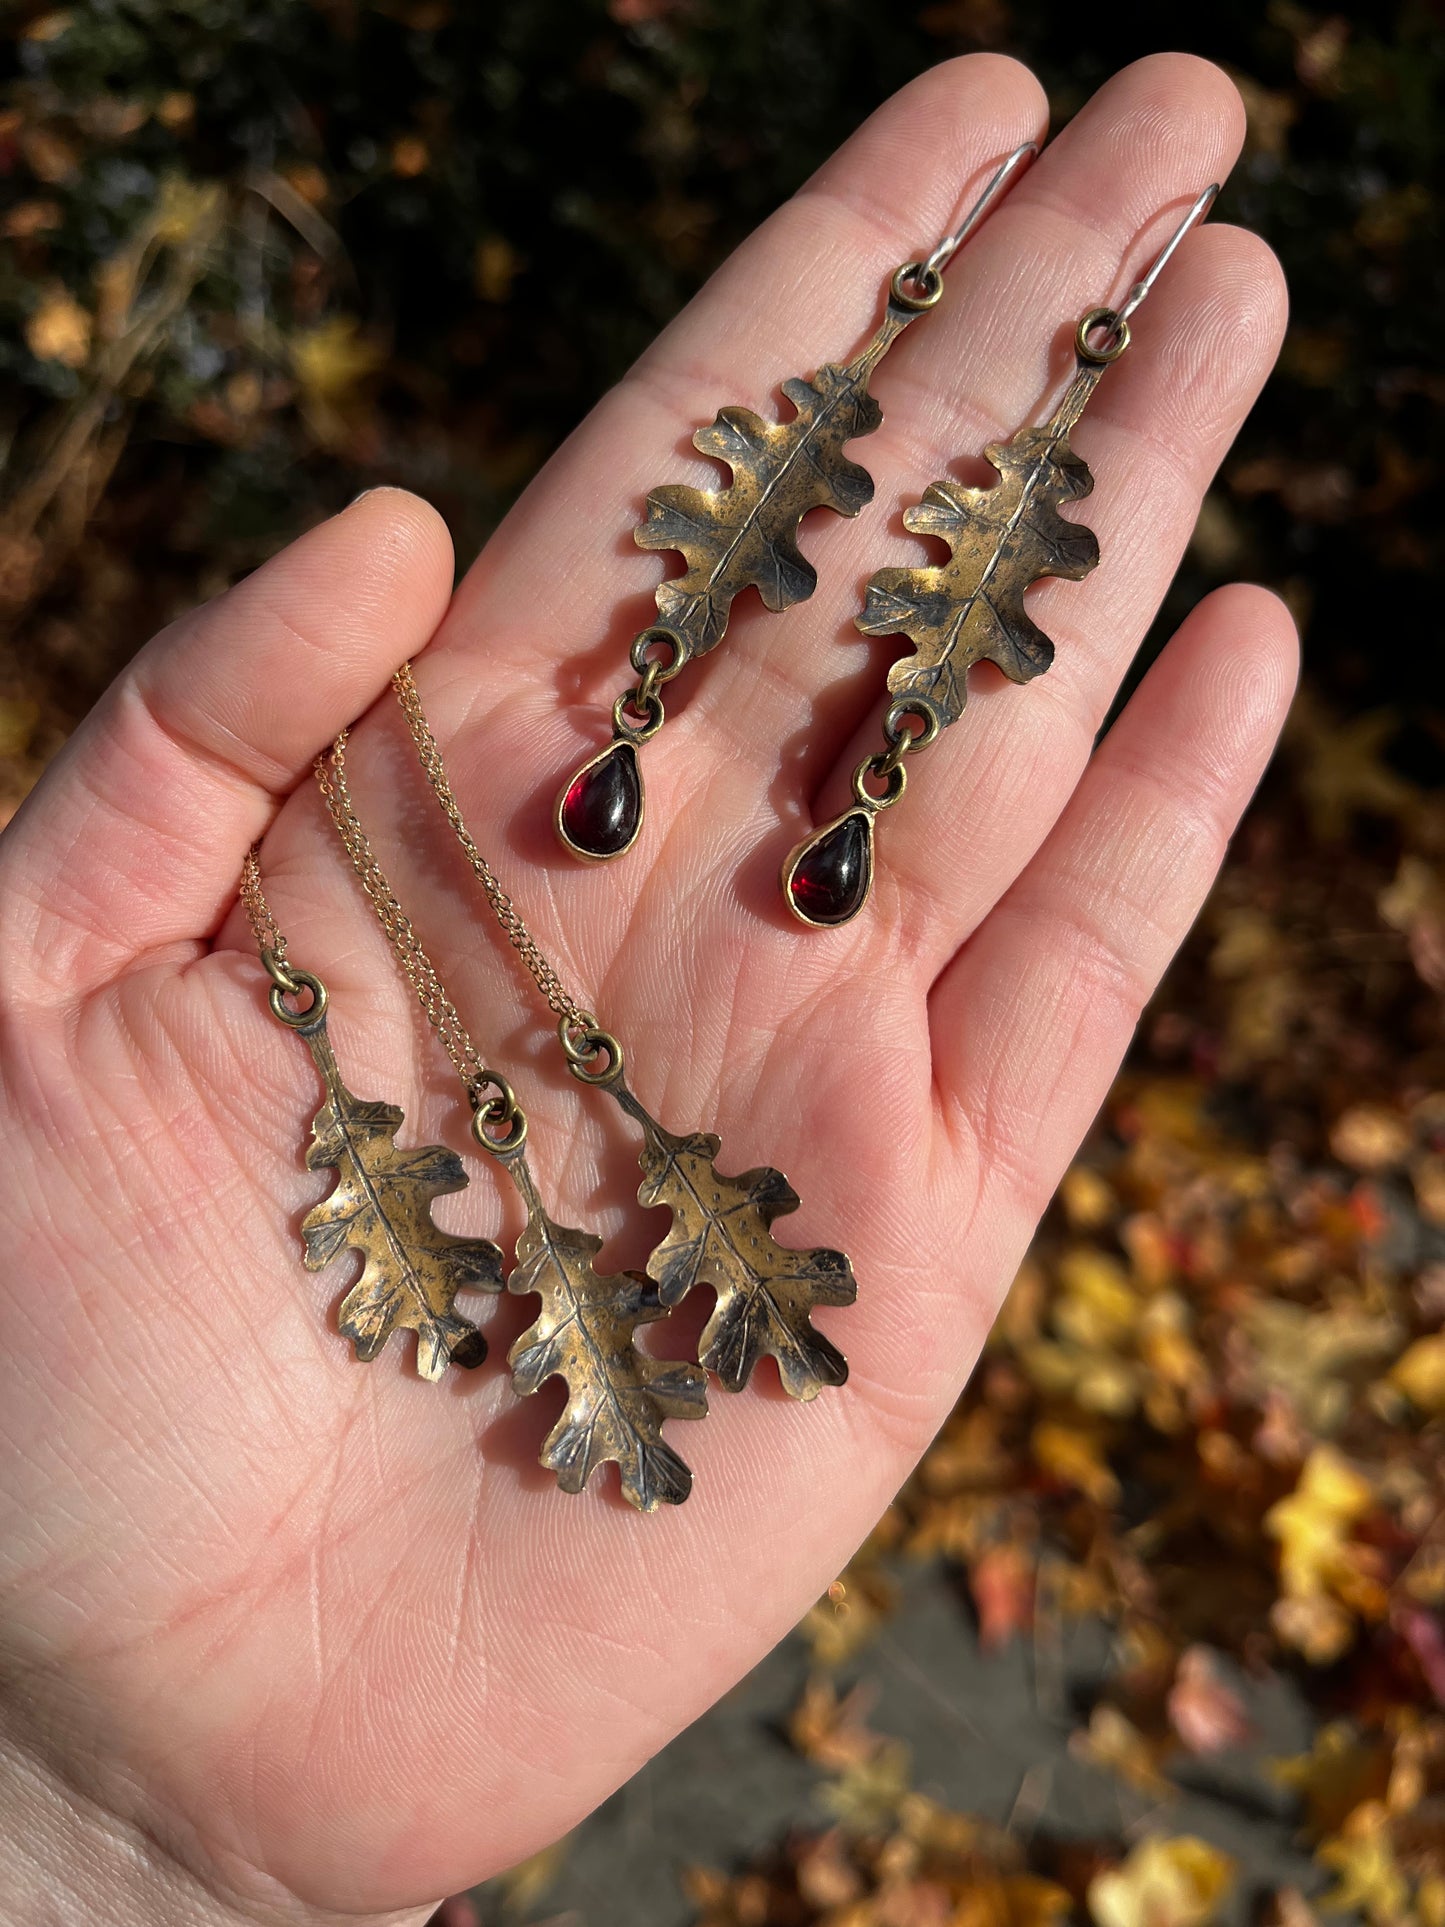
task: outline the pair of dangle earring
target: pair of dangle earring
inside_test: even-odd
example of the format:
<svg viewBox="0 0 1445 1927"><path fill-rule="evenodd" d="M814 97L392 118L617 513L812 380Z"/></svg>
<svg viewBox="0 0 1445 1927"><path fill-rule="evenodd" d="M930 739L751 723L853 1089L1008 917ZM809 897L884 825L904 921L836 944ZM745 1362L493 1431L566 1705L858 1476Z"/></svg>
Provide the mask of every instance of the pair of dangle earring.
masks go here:
<svg viewBox="0 0 1445 1927"><path fill-rule="evenodd" d="M798 547L799 524L816 507L854 518L872 498L875 486L869 472L844 454L845 445L878 429L884 416L869 387L874 372L900 334L943 297L943 270L1039 148L1030 140L1002 160L958 227L922 259L905 263L891 275L883 318L872 340L848 364L826 364L809 380L789 378L781 390L796 412L788 422L770 421L743 407L725 407L692 437L697 451L730 470L730 486L706 490L671 483L654 489L633 538L644 550L678 550L688 564L685 573L662 581L656 592L658 619L634 637L628 658L637 678L613 704L613 741L575 772L555 799L554 824L563 847L583 861L609 861L630 849L643 827L645 794L638 752L666 721L662 691L690 661L713 650L725 635L733 600L746 589L756 589L768 611L781 612L813 595L818 577Z"/></svg>
<svg viewBox="0 0 1445 1927"><path fill-rule="evenodd" d="M1079 581L1099 563L1099 544L1090 528L1063 518L1060 508L1091 493L1094 478L1068 440L1103 373L1131 345L1130 320L1185 236L1208 212L1220 189L1213 183L1199 195L1162 251L1118 308L1096 307L1080 318L1074 333L1075 370L1052 416L983 451L999 478L992 487L964 488L946 478L932 483L902 517L907 532L945 542L951 555L943 564L881 569L870 578L856 626L867 637L906 636L914 649L891 667L886 681L890 699L882 719L883 748L860 761L853 774L851 807L795 845L783 862L779 879L787 908L805 925L826 928L846 924L862 910L873 887L875 819L902 798L908 781L904 759L927 747L964 712L969 668L991 660L1011 682L1023 684L1050 668L1054 645L1025 612L1025 591L1046 576Z"/></svg>

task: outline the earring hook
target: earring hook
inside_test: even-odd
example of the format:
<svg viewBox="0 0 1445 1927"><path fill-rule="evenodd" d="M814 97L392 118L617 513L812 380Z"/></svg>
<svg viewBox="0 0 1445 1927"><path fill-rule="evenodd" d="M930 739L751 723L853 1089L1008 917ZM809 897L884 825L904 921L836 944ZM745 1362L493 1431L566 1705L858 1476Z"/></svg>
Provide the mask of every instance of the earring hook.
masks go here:
<svg viewBox="0 0 1445 1927"><path fill-rule="evenodd" d="M1221 190L1220 183L1212 183L1198 196L1167 243L1159 253L1143 278L1134 284L1124 302L1116 311L1117 324L1125 324L1149 294L1163 269L1187 234L1206 217Z"/></svg>
<svg viewBox="0 0 1445 1927"><path fill-rule="evenodd" d="M1002 161L955 231L941 240L928 257L921 270L921 278L926 279L941 272L984 218L1019 167L1037 156L1040 150L1039 143L1031 140L1020 145Z"/></svg>

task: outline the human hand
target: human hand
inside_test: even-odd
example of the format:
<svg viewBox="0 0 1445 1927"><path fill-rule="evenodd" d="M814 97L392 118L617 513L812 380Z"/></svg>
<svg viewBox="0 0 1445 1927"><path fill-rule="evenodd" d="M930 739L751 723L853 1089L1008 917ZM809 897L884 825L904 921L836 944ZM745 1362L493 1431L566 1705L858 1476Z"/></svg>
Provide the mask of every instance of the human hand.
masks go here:
<svg viewBox="0 0 1445 1927"><path fill-rule="evenodd" d="M1024 692L984 672L966 717L919 765L907 805L882 822L874 902L843 931L803 932L777 899L778 858L846 800L848 771L874 742L882 657L850 624L872 569L919 560L894 506L1032 415L1058 386L1072 322L1131 277L1201 186L1227 172L1243 132L1239 96L1218 70L1182 55L1149 59L1112 80L1038 161L955 263L943 307L898 344L875 382L886 426L860 449L878 492L860 524L817 517L802 538L821 588L783 618L739 608L724 647L676 686L670 726L645 753L650 815L637 849L602 872L572 866L551 839L550 797L591 748L657 575L628 534L648 486L688 472L687 436L722 403L749 403L866 338L886 273L946 227L969 181L1044 121L1038 83L1012 61L979 55L935 69L894 99L719 274L534 482L450 603L451 551L436 515L399 492L372 493L151 645L87 721L0 841L0 1016L5 1024L0 1393L0 1809L12 1838L0 1895L67 1895L116 1921L401 1919L559 1836L783 1635L865 1535L954 1402L1043 1207L1106 1091L1142 1006L1197 910L1278 731L1294 680L1293 626L1273 596L1230 588L1193 613L1096 753L1092 740L1187 541L1204 489L1274 359L1285 312L1279 269L1260 240L1213 223L1181 247L1074 438L1097 480L1086 511L1104 558L1087 582L1044 585L1030 605L1058 647L1054 670ZM698 1480L688 1505L639 1519L605 1489L566 1499L534 1463L556 1401L514 1399L499 1360L526 1307L506 1300L486 1315L491 1365L425 1385L402 1344L361 1368L326 1319L339 1285L301 1271L296 1224L324 1187L299 1164L318 1089L306 1053L272 1021L234 884L253 837L293 960L327 980L336 1050L350 1088L406 1106L406 1142L469 1145L460 1090L411 1005L306 776L312 758L353 715L352 783L382 858L471 1028L529 1108L537 1178L559 1219L616 1233L609 1260L635 1263L655 1225L633 1206L635 1137L567 1079L538 1010L421 785L386 680L419 650L418 682L472 829L561 971L625 1044L637 1094L671 1128L717 1128L725 1171L776 1162L805 1200L781 1238L845 1248L860 1279L857 1306L818 1319L850 1356L850 1382L802 1408L761 1383L671 1433ZM438 1211L449 1229L514 1236L516 1201L477 1157L471 1189Z"/></svg>

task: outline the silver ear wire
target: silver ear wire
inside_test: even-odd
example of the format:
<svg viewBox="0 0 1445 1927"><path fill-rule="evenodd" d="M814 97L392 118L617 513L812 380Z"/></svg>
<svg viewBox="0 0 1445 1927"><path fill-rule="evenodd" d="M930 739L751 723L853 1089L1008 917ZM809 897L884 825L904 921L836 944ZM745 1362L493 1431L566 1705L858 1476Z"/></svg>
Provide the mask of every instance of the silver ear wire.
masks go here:
<svg viewBox="0 0 1445 1927"><path fill-rule="evenodd" d="M1219 183L1212 183L1198 196L1169 240L1156 257L1148 271L1131 289L1126 299L1116 311L1118 321L1125 324L1149 294L1161 272L1187 234L1205 218L1221 190Z"/></svg>
<svg viewBox="0 0 1445 1927"><path fill-rule="evenodd" d="M1016 172L1039 153L1039 144L1032 140L1020 145L1002 161L957 228L938 243L923 265L923 277L941 273L971 234L981 223L994 203L1005 190Z"/></svg>

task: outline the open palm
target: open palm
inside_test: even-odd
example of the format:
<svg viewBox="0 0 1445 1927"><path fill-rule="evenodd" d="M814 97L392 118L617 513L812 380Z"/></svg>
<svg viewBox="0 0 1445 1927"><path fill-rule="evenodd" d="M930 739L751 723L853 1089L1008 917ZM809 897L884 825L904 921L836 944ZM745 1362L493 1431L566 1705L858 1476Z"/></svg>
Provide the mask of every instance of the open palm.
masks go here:
<svg viewBox="0 0 1445 1927"><path fill-rule="evenodd" d="M644 492L659 480L717 478L687 447L692 426L850 351L870 330L887 273L936 237L988 162L1043 127L1038 83L1014 62L980 55L933 70L884 108L727 266L547 466L450 601L451 551L436 515L409 495L375 492L151 645L84 726L0 842L0 1014L4 1027L0 1404L0 1750L217 1910L260 1918L401 1914L510 1863L571 1825L774 1644L860 1542L955 1400L1039 1214L1105 1092L1141 1007L1198 907L1279 727L1295 674L1291 623L1262 590L1227 589L1195 611L1097 752L1093 737L1187 541L1204 488L1271 364L1284 318L1279 271L1259 240L1216 224L1189 237L1074 437L1097 480L1086 511L1104 560L1085 583L1044 585L1029 605L1058 646L1054 671L1025 691L982 673L966 718L917 764L907 802L880 822L880 880L864 917L832 933L791 923L775 891L779 857L846 800L848 771L874 742L884 657L850 623L872 569L920 559L897 509L1057 394L1076 316L1129 284L1198 189L1230 167L1243 131L1239 97L1218 70L1181 55L1152 58L1111 81L1048 150L953 266L943 306L907 334L874 382L886 425L852 450L878 481L862 520L813 517L802 538L822 586L785 617L740 604L724 646L673 686L669 727L645 752L649 817L636 850L605 870L572 865L552 840L549 802L563 774L595 747L661 567L629 541ZM530 1110L533 1168L555 1217L608 1235L608 1266L638 1262L667 1222L635 1207L637 1135L609 1102L570 1082L547 1021L423 787L387 679L418 651L417 680L472 828L564 977L627 1047L632 1086L667 1126L720 1132L723 1170L778 1163L804 1198L782 1240L845 1248L860 1280L857 1306L818 1318L851 1359L850 1382L804 1407L782 1397L770 1365L736 1398L714 1386L707 1422L668 1428L697 1477L690 1503L643 1518L619 1503L612 1473L571 1499L536 1464L561 1393L517 1400L500 1361L533 1300L480 1304L493 1355L480 1371L420 1382L409 1340L359 1366L333 1324L347 1264L313 1277L299 1267L298 1220L326 1187L299 1159L319 1090L306 1050L271 1019L234 883L253 836L292 959L329 983L332 1039L350 1088L407 1109L402 1142L469 1146L462 1093L400 980L306 775L312 756L356 713L351 784L382 858L471 1030ZM474 1157L471 1189L437 1207L446 1227L511 1242L520 1212L500 1172Z"/></svg>

